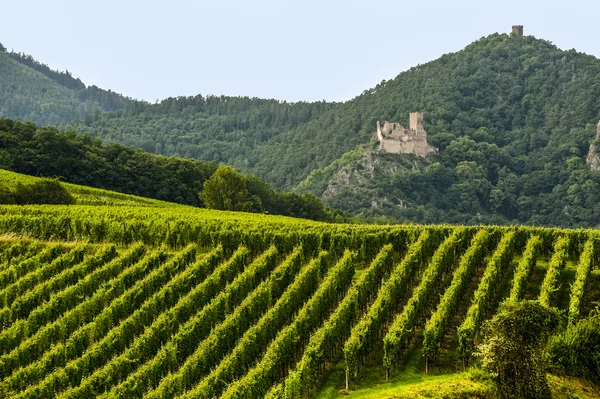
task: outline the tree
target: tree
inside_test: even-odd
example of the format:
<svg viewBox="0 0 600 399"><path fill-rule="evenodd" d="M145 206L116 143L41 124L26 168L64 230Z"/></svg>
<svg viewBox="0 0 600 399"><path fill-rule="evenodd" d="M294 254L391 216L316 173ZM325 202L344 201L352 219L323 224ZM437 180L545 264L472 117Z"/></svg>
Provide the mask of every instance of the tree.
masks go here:
<svg viewBox="0 0 600 399"><path fill-rule="evenodd" d="M536 301L524 301L520 302L507 302L502 305L498 313L483 326L484 339L482 344L478 348L483 367L491 374L497 384L500 397L504 399L525 399L550 398L550 393L546 377L546 364L544 360L544 348L552 332L558 327L559 319L557 312L540 304Z"/></svg>
<svg viewBox="0 0 600 399"><path fill-rule="evenodd" d="M214 174L204 183L201 198L207 208L214 209L236 211L249 211L253 203L247 200L248 193L247 186L247 177L239 173L233 168L226 166L220 166Z"/></svg>

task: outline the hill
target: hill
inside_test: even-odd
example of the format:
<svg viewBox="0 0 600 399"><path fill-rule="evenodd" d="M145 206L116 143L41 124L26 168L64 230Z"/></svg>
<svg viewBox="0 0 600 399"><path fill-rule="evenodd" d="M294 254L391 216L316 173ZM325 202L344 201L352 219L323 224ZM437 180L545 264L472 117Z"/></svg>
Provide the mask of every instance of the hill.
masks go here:
<svg viewBox="0 0 600 399"><path fill-rule="evenodd" d="M9 52L0 43L0 115L23 120L31 121L45 125L55 125L76 120L88 120L103 112L119 110L130 104L132 100L111 91L103 90L95 86L86 86L81 80L73 78L69 71L61 72L53 70L48 66L37 61L33 57L21 53Z"/></svg>
<svg viewBox="0 0 600 399"><path fill-rule="evenodd" d="M407 373L448 375L437 380L482 393L488 385L456 374L465 362L477 363L472 355L482 323L494 314L500 302L539 298L544 305L558 307L573 321L586 316L600 298L597 288L600 275L593 269L599 248L595 231L517 227L498 227L337 225L278 216L216 211L181 206L157 207L150 204L122 204L118 206L60 205L0 206L0 321L4 327L0 334L0 398L126 398L143 397L300 398L319 391L323 385L339 390L347 383L351 389L379 384L387 374L400 379ZM333 365L340 362L343 371L341 381L333 371L331 382L324 383ZM391 394L393 384L378 388ZM552 380L559 387L569 382Z"/></svg>
<svg viewBox="0 0 600 399"><path fill-rule="evenodd" d="M598 174L587 170L585 160L600 114L600 88L595 77L600 73L600 59L573 51L561 50L547 41L528 36L522 37L494 34L468 45L465 49L411 69L370 89L348 102L333 105L319 104L272 104L273 109L265 110L264 100L199 97L171 99L156 105L145 105L142 110L102 116L89 125L78 123L73 126L82 131L105 140L125 141L129 144L150 149L154 146L164 154L183 152L187 155L224 162L262 177L279 188L294 188L301 184L302 192L310 192L323 198L327 204L367 216L382 216L402 220L429 222L440 220L461 223L520 223L569 226L593 226L600 222ZM365 167L364 162L344 164L340 160L344 155L372 142L377 119L405 123L411 111L423 111L431 143L440 150L439 155L429 157L414 168L403 168L402 164L411 163L409 155L397 160L399 173L387 173L364 184L352 185L339 196L324 195L326 189L343 171ZM305 116L299 124L280 124L285 115L298 113L302 108ZM208 115L204 110L210 102L218 104L215 112L218 117ZM314 173L322 173L322 179L314 179ZM241 112L231 112L234 103Z"/></svg>
<svg viewBox="0 0 600 399"><path fill-rule="evenodd" d="M7 169L28 175L58 178L70 183L77 184L170 202L201 207L205 205L203 199L204 183L212 179L218 181L216 190L228 197L237 197L244 211L265 212L318 220L343 221L348 219L340 213L327 208L313 195L274 191L268 183L251 175L243 175L212 162L199 161L187 158L161 156L125 147L117 144L103 145L99 140L71 131L61 132L53 127L39 127L31 123L24 123L0 117L0 169ZM212 206L218 209L243 210L232 207Z"/></svg>
<svg viewBox="0 0 600 399"><path fill-rule="evenodd" d="M547 40L496 33L472 42L464 49L410 69L344 103L290 103L265 99L204 96L169 98L157 104L132 102L120 110L94 113L92 117L70 123L68 127L108 142L116 142L164 155L176 155L223 163L265 179L277 189L315 194L329 206L340 208L368 219L421 222L520 224L573 227L597 226L600 222L600 174L586 165L586 158L596 134L595 127L600 117L600 89L596 77L600 72L600 59L572 50L561 50ZM417 159L413 155L383 156L375 151L374 134L377 120L405 124L408 112L423 111L430 143L439 149L439 154ZM39 101L36 93L21 93L32 101ZM36 72L46 83L59 84L46 76Z"/></svg>
<svg viewBox="0 0 600 399"><path fill-rule="evenodd" d="M171 207L178 206L177 204L131 195L85 186L67 183L60 183L73 197L76 205L95 205L118 206L141 206L164 207ZM28 186L44 180L37 177L25 175L5 170L0 170L0 188L8 189L10 190L16 188L18 184Z"/></svg>

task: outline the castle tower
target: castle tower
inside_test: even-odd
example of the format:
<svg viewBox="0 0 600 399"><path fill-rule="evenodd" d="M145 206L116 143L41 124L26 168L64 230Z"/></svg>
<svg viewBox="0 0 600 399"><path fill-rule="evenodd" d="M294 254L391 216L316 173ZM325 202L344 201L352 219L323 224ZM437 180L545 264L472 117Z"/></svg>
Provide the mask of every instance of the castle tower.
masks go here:
<svg viewBox="0 0 600 399"><path fill-rule="evenodd" d="M414 131L418 134L422 132L424 132L424 122L423 113L419 112L414 112L409 114L409 130Z"/></svg>
<svg viewBox="0 0 600 399"><path fill-rule="evenodd" d="M523 25L513 25L512 28L512 34L517 37L522 37L523 35Z"/></svg>

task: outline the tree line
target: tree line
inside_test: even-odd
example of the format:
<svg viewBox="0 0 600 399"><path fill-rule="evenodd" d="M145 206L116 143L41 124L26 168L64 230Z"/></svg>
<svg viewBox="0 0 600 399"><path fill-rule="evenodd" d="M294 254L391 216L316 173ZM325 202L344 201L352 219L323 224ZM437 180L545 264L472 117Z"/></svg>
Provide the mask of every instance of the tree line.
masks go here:
<svg viewBox="0 0 600 399"><path fill-rule="evenodd" d="M39 127L32 123L26 123L0 117L0 168L29 175L52 177L72 183L188 205L215 209L270 213L318 220L343 221L344 216L325 207L314 195L276 192L268 183L254 176L241 174L231 168L219 165L215 162L207 162L184 158L160 156L114 144L103 145L101 141L72 131L62 132L53 127Z"/></svg>

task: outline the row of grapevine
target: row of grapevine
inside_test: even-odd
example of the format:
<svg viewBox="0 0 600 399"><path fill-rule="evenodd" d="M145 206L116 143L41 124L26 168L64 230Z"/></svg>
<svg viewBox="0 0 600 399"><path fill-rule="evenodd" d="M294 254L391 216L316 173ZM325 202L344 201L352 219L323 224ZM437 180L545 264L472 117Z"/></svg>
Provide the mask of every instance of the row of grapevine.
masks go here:
<svg viewBox="0 0 600 399"><path fill-rule="evenodd" d="M36 256L31 258L26 259L21 262L12 264L11 266L0 272L0 290L15 282L22 277L38 269L40 265L46 264L50 262L58 256L68 250L63 244L54 244L49 246Z"/></svg>
<svg viewBox="0 0 600 399"><path fill-rule="evenodd" d="M445 273L452 269L456 260L460 255L466 245L467 237L467 228L457 228L452 235L445 240L435 252L420 282L400 314L396 316L384 339L384 357L383 361L387 371L388 377L391 369L409 346L415 328L422 317L427 305L437 298L436 294Z"/></svg>
<svg viewBox="0 0 600 399"><path fill-rule="evenodd" d="M0 233L24 234L41 239L80 241L95 243L106 242L126 246L138 241L150 246L168 245L172 248L180 248L192 242L203 247L213 247L221 243L228 254L241 245L247 246L253 253L266 250L273 243L281 253L288 253L296 246L302 244L306 255L314 257L319 250L326 250L337 256L347 249L359 251L363 260L370 260L382 246L388 243L395 245L420 232L421 227L403 226L380 226L364 224L330 224L298 219L252 214L230 213L183 207L163 208L97 206L93 207L77 206L63 207L37 205L33 206L0 206ZM451 226L427 227L437 234L447 234Z"/></svg>
<svg viewBox="0 0 600 399"><path fill-rule="evenodd" d="M524 297L528 279L532 272L542 245L542 241L540 237L536 235L531 237L528 241L522 257L516 269L509 298L509 300L516 302L517 301L521 301Z"/></svg>
<svg viewBox="0 0 600 399"><path fill-rule="evenodd" d="M45 248L45 244L39 241L31 241L27 239L19 239L15 240L11 239L1 241L2 245L0 252L0 272L4 271L12 265L17 264L29 258L36 256L41 250Z"/></svg>
<svg viewBox="0 0 600 399"><path fill-rule="evenodd" d="M229 260L217 268L209 277L186 294L183 290L176 289L183 284L182 279L174 278L164 285L154 286L153 295L128 317L106 335L91 346L79 357L68 362L64 367L53 372L45 377L39 384L30 387L15 397L39 398L56 397L62 390L80 385L83 378L104 365L115 355L122 351L134 342L137 337L165 311L170 312L178 311L183 314L189 315L206 304L247 265L248 250L242 246ZM195 249L193 245L178 254L171 262L179 263L178 269L183 269L195 259Z"/></svg>
<svg viewBox="0 0 600 399"><path fill-rule="evenodd" d="M390 273L393 262L393 246L389 244L383 247L368 269L362 272L358 280L350 289L335 311L325 323L311 338L305 350L301 359L296 365L294 370L290 372L284 383L285 389L285 398L297 398L301 396L302 391L311 387L316 381L322 367L327 360L333 360L340 349L344 348L340 346L347 338L356 319L367 305L370 300L378 291L383 279Z"/></svg>
<svg viewBox="0 0 600 399"><path fill-rule="evenodd" d="M256 366L250 370L245 376L230 384L220 398L229 399L244 397L253 398L263 397L285 369L294 364L298 353L302 353L302 349L306 344L311 334L323 321L332 310L339 300L345 296L354 276L356 254L347 250L344 255L326 277L315 293L304 306L290 325L280 331ZM195 391L191 391L182 397L193 398L197 397Z"/></svg>
<svg viewBox="0 0 600 399"><path fill-rule="evenodd" d="M126 277L138 277L137 283L143 279L144 272L150 271L163 263L167 255L163 252L158 250L149 253L140 260L125 268L121 274L105 283L90 297L57 319L42 328L30 338L24 341L13 351L3 358L7 366L6 371L12 373L4 382L5 388L17 392L42 379L49 373L58 368L62 367L69 361L79 356L91 345L105 334L109 329L123 317L127 310L126 306L133 310L141 302L131 294L129 302L120 301L128 292L132 292L131 286L135 287L136 280L128 282ZM136 252L140 254L138 246L137 251L129 251L130 255ZM123 260L118 259L119 263Z"/></svg>
<svg viewBox="0 0 600 399"><path fill-rule="evenodd" d="M50 263L38 265L36 269L18 279L13 283L6 286L0 290L0 305L4 308L9 307L19 295L27 292L32 289L37 285L46 281L62 271L67 269L82 262L90 247L85 244L76 247L56 258Z"/></svg>
<svg viewBox="0 0 600 399"><path fill-rule="evenodd" d="M245 332L231 352L218 354L223 358L212 371L196 385L195 391L209 398L220 394L232 381L246 373L271 340L275 337L278 331L291 321L298 310L314 293L317 288L322 277L329 268L328 254L322 251L318 256L302 269L291 284L272 307L249 329ZM193 386L202 377L189 372L194 360L198 359L197 352L190 356L179 370L178 374L185 374L187 378L172 379L167 376L156 389L148 393L147 398L155 398L174 397Z"/></svg>
<svg viewBox="0 0 600 399"><path fill-rule="evenodd" d="M108 304L90 323L83 325L71 334L64 344L60 343L44 354L41 359L27 367L19 370L6 381L11 383L11 389L20 390L44 377L48 372L57 367L64 367L67 361L80 357L93 343L102 339L113 327L136 311L150 298L154 297L158 287L163 287L163 292L167 294L167 299L172 297L168 290L184 293L188 291L207 277L220 262L223 256L222 248L218 247L187 268L183 272L174 275L195 254L195 249L191 247L167 263L163 263L166 257L160 250L144 262L134 267L150 272L136 281L127 285L128 290L120 290L121 294L115 296L113 300L108 299ZM144 263L148 266L154 263L160 264L160 268L144 267ZM115 282L114 287L121 287L122 283Z"/></svg>
<svg viewBox="0 0 600 399"><path fill-rule="evenodd" d="M97 277L104 275L118 275L122 272L123 281L127 282L129 275L141 276L147 268L146 264L135 267L136 263L140 260L146 251L143 245L133 247L124 255L109 263L104 267L89 275L75 285L53 295L49 301L32 311L26 319L17 321L9 328L0 332L0 349L5 356L0 357L0 362L4 363L17 361L21 364L50 347L56 340L61 339L73 332L82 323L95 317L108 302L103 299L107 296L112 298L112 294L117 292L119 285L114 285ZM86 298L86 292L93 294ZM96 292L97 287L104 288Z"/></svg>
<svg viewBox="0 0 600 399"><path fill-rule="evenodd" d="M277 250L273 245L261 256L240 272L214 299L195 314L192 306L185 302L185 298L174 306L158 316L153 323L144 330L125 351L114 357L104 366L85 378L79 386L69 390L58 396L60 398L86 398L107 391L114 383L122 381L136 368L152 358L163 343L175 338L183 349L196 347L199 341L206 337L213 327L237 306L275 267L277 254ZM177 346L173 347L172 355L177 357ZM240 261L243 255L239 255Z"/></svg>
<svg viewBox="0 0 600 399"><path fill-rule="evenodd" d="M481 267L486 254L488 241L490 241L490 232L482 228L473 238L469 249L464 253L454 274L452 282L444 294L437 308L426 324L424 332L423 350L423 354L426 358L426 363L435 358L441 345L450 322L456 311L463 296L476 269Z"/></svg>
<svg viewBox="0 0 600 399"><path fill-rule="evenodd" d="M570 301L568 311L568 322L569 326L575 325L580 315L582 299L583 299L591 271L595 261L595 253L597 245L597 236L593 236L588 239L580 256L574 283L571 287Z"/></svg>
<svg viewBox="0 0 600 399"><path fill-rule="evenodd" d="M559 280L561 274L564 269L568 257L569 246L570 242L568 237L565 236L558 238L554 246L554 253L549 263L545 278L540 289L539 302L545 306L551 306L551 300L554 293L558 288Z"/></svg>
<svg viewBox="0 0 600 399"><path fill-rule="evenodd" d="M233 313L227 315L223 322L215 326L207 338L198 343L201 338L197 334L195 326L201 326L205 328L204 318L201 313L195 316L170 339L151 360L142 365L125 380L101 397L141 397L148 388L155 388L168 373L172 373L169 377L171 382L176 385L192 376L202 375L219 362L219 353L227 353L228 347L234 344L240 334L244 331L260 317L291 282L302 264L303 250L301 246L295 249L269 276L236 307ZM192 354L187 368L178 370L179 366ZM258 261L263 262L269 261L269 252ZM224 317L230 310L220 311L221 306L216 307ZM212 301L225 300L226 296L221 296Z"/></svg>
<svg viewBox="0 0 600 399"><path fill-rule="evenodd" d="M487 266L473 298L472 303L468 310L466 318L459 327L457 332L459 344L458 351L465 364L470 357L473 350L473 344L476 334L479 330L481 323L486 316L490 301L493 297L502 279L506 272L515 252L515 245L516 235L515 231L509 231L502 237Z"/></svg>
<svg viewBox="0 0 600 399"><path fill-rule="evenodd" d="M350 377L357 376L359 360L370 352L373 345L378 338L385 325L391 318L402 297L408 290L412 281L412 277L420 266L426 262L437 243L437 236L428 230L423 230L417 240L408 249L403 259L394 269L389 279L384 283L372 305L353 328L349 337L344 346L344 354L346 369L346 375Z"/></svg>
<svg viewBox="0 0 600 399"><path fill-rule="evenodd" d="M33 289L27 291L13 300L10 306L0 310L0 321L6 326L18 319L26 318L32 311L43 303L48 301L53 293L59 292L67 287L75 284L89 274L101 266L112 260L118 254L115 246L111 244L98 249L96 254L88 257L78 265L67 269L51 278L38 285ZM75 260L74 253L69 255Z"/></svg>

